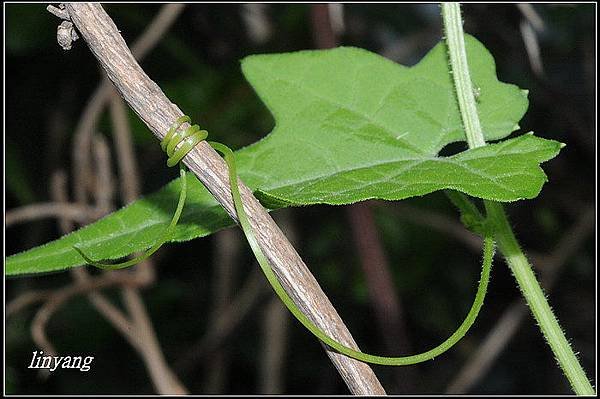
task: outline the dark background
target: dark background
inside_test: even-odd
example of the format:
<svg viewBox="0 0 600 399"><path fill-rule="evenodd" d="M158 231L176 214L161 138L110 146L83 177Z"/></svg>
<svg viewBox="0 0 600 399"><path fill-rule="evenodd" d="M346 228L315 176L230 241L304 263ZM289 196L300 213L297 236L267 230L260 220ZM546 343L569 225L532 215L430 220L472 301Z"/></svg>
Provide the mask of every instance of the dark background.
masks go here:
<svg viewBox="0 0 600 399"><path fill-rule="evenodd" d="M566 255L548 298L590 378L595 377L595 283L594 228L571 235L570 230L595 202L595 4L560 5L535 4L545 28L537 33L544 73L534 72L519 25L527 20L517 5L464 5L465 30L481 40L496 58L499 79L529 89L530 107L521 123L522 131L567 143L557 158L543 165L550 180L538 198L506 206L516 233L526 252L557 260L556 245L577 242L578 248ZM315 48L315 31L311 22L311 5L268 5L261 10L270 30L263 41L251 38L243 4L190 4L141 66L193 120L202 120L212 138L238 149L268 134L274 121L241 75L239 60L248 55ZM57 18L45 11L45 4L5 4L5 189L7 209L50 200L49 180L58 167L70 171L74 129L86 102L102 77L97 63L81 39L66 53L56 43ZM215 373L214 353L187 361L188 367L178 367L190 349L206 333L214 302L215 250L219 235L165 247L157 258L157 281L142 293L168 363L191 393L265 393L261 375L264 354L273 342L264 321L271 293L262 296L216 352L227 353L226 361L218 364L221 381L209 389L209 373ZM479 271L480 255L440 228L458 220L457 214L441 193L398 203L369 203L403 311L402 326L410 353L420 352L440 343L460 324L472 300ZM35 349L29 328L39 305L27 307L5 321L5 393L22 394L138 394L155 392L139 355L80 295L62 306L49 323L47 334L60 353L91 353L96 357L91 372L55 371L48 379L26 368ZM316 206L275 213L276 218L284 218L295 232L297 248L364 351L381 354L406 354L386 346L378 324L345 207ZM363 47L406 65L414 65L442 36L438 5L419 4L351 5L343 5L345 29L339 38L341 44ZM522 299L513 277L501 259L496 260L486 304L473 328L457 346L433 361L400 369L373 367L388 393L443 393L511 304ZM467 392L483 394L570 394L570 389L532 317L527 315L488 372ZM279 361L281 394L346 394L348 390L316 340L286 313L285 354ZM144 194L152 192L176 176L174 171L164 167L164 157L152 134L130 113ZM56 221L48 219L9 227L5 234L7 256L55 239L60 235ZM136 38L159 10L160 5L105 5L128 44ZM6 280L6 302L29 290L62 287L72 280L67 273ZM239 251L232 281L234 297L257 266L238 231ZM111 142L111 123L106 111L97 130ZM430 225L424 222L429 214L446 216ZM110 289L104 292L118 303L118 290Z"/></svg>

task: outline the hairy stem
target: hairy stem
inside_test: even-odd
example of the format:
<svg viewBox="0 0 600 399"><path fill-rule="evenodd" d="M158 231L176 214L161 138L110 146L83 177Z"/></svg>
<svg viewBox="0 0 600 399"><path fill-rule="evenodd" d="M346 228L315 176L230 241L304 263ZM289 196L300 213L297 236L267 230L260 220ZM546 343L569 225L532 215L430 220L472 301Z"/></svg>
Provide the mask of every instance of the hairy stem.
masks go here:
<svg viewBox="0 0 600 399"><path fill-rule="evenodd" d="M442 3L442 12L447 45L457 98L469 148L474 148L486 145L481 128L473 92L473 87L468 66L463 32L462 27L462 21L459 3Z"/></svg>
<svg viewBox="0 0 600 399"><path fill-rule="evenodd" d="M486 201L485 204L488 215L495 225L495 235L499 249L502 253L510 267L529 306L546 340L550 346L559 364L575 392L579 395L593 395L595 392L557 320L532 269L515 236L509 223L503 207L499 202Z"/></svg>
<svg viewBox="0 0 600 399"><path fill-rule="evenodd" d="M498 243L499 249L505 258L531 310L555 356L559 364L575 392L579 395L593 395L595 392L553 313L525 255L521 249L509 223L502 204L492 201L484 201L489 220L493 223L495 237ZM462 21L459 3L442 3L442 14L446 36L446 40L457 97L469 148L475 148L486 144L480 125L468 67L462 25Z"/></svg>

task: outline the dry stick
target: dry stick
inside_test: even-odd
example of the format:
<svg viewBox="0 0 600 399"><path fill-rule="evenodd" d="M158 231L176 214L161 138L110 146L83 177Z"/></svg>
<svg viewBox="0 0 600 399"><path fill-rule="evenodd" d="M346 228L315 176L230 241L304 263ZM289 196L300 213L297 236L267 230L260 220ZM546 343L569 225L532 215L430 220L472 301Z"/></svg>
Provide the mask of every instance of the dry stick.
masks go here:
<svg viewBox="0 0 600 399"><path fill-rule="evenodd" d="M447 394L462 394L467 392L488 372L495 361L516 333L520 324L529 313L528 309L521 299L511 304L469 360L461 369L449 385L446 391ZM565 233L550 255L544 258L547 260L543 264L541 281L547 292L554 284L562 267L579 249L588 236L594 232L595 222L595 209L588 206L571 228ZM538 264L538 268L542 265Z"/></svg>
<svg viewBox="0 0 600 399"><path fill-rule="evenodd" d="M168 100L160 88L143 71L132 55L115 25L99 4L79 3L70 3L66 6L71 19L121 95L156 136L161 140L175 120L183 115L180 109ZM271 218L249 189L240 181L241 194L245 209L260 246L281 282L299 307L320 328L338 342L357 349L357 345L341 319L302 260ZM226 163L206 142L201 142L184 158L184 162L207 188L233 219L237 219L230 188ZM386 394L369 365L329 350L328 354L352 393L359 394Z"/></svg>
<svg viewBox="0 0 600 399"><path fill-rule="evenodd" d="M110 150L107 142L104 136L98 134L93 137L93 158L95 162L94 185L93 197L96 202L96 207L102 212L101 215L103 216L114 211L114 196L115 192L114 185L114 179L112 171Z"/></svg>
<svg viewBox="0 0 600 399"><path fill-rule="evenodd" d="M120 326L119 330L123 333L124 322L127 322L127 336L131 345L136 349L142 358L150 374L151 380L157 391L162 394L181 394L187 392L168 367L160 349L140 296L136 289L125 286L121 290L130 319L109 302L104 296L97 292L92 292L88 297L97 308L106 318ZM105 141L101 136L97 136L93 147L97 170L95 182L95 197L98 207L108 212L113 208L112 203L113 186L112 181L112 173L110 169L110 155L108 147ZM78 282L87 281L92 277L82 268L70 270Z"/></svg>
<svg viewBox="0 0 600 399"><path fill-rule="evenodd" d="M140 195L140 181L132 139L132 135L128 120L126 106L114 88L111 92L110 103L110 115L113 128L114 145L117 158L117 163L119 170L120 192L123 202L128 203L135 201ZM138 274L150 284L155 281L155 272L154 263L152 259L147 259L140 264L129 269L128 272L132 271Z"/></svg>
<svg viewBox="0 0 600 399"><path fill-rule="evenodd" d="M75 197L84 199L83 203L87 201L86 194L91 177L90 164L86 161L89 159L91 138L100 115L104 108L113 90L110 80L104 78L102 82L95 90L87 104L75 130L75 144L73 153L74 165L80 165L72 170L75 181L80 181L84 183L75 187ZM184 8L185 4L168 4L163 6L157 15L131 47L133 54L140 62L147 53L157 44L159 40L171 26Z"/></svg>
<svg viewBox="0 0 600 399"><path fill-rule="evenodd" d="M135 289L126 287L123 291L123 296L133 320L138 334L142 342L142 349L139 351L144 360L150 374L151 380L157 391L161 394L179 395L188 394L188 390L183 385L168 365L164 356L141 297Z"/></svg>
<svg viewBox="0 0 600 399"><path fill-rule="evenodd" d="M45 300L45 304L40 308L34 317L31 328L33 339L37 347L41 348L48 355L57 353L46 334L46 330L47 324L52 316L62 305L75 296L85 294L92 290L106 289L111 287L132 286L139 286L146 283L138 280L135 276L127 276L115 274L105 274L98 277L90 279L84 282L79 282L68 285L52 292L42 291L29 292L30 295L20 303L16 303L12 302L12 308L7 307L7 317L11 313L17 312L19 306L21 307L39 300ZM30 303L23 303L26 301Z"/></svg>
<svg viewBox="0 0 600 399"><path fill-rule="evenodd" d="M450 383L446 391L447 394L463 394L469 391L482 377L486 375L503 350L514 336L528 312L528 308L520 301L515 301L505 310L492 329L485 338L478 346L477 350L462 367L458 373Z"/></svg>
<svg viewBox="0 0 600 399"><path fill-rule="evenodd" d="M126 107L123 101L116 91L112 90L110 98L110 116L112 127L115 151L119 170L120 192L123 202L129 203L137 199L140 195L140 180L136 160L136 156L132 140L132 136L128 120Z"/></svg>
<svg viewBox="0 0 600 399"><path fill-rule="evenodd" d="M311 28L314 42L316 47L320 49L329 49L338 46L338 41L332 26L330 16L329 4L315 4L317 5L312 5L310 10L311 24Z"/></svg>
<svg viewBox="0 0 600 399"><path fill-rule="evenodd" d="M54 295L61 291L70 289L74 290L73 295L85 294L89 291L102 288L107 288L113 286L125 285L130 286L146 286L147 282L141 279L136 275L120 275L116 273L102 275L100 278L95 278L84 282L62 287L57 290L53 289L28 291L23 293L7 303L5 310L7 319L16 313L37 302L44 302ZM75 287L81 287L76 289Z"/></svg>
<svg viewBox="0 0 600 399"><path fill-rule="evenodd" d="M81 223L87 223L91 220L94 220L99 214L98 209L90 206L83 206L77 203L59 202L48 202L46 203L39 203L27 205L6 211L5 216L5 227L7 228L16 224L30 222L46 218L62 218Z"/></svg>
<svg viewBox="0 0 600 399"><path fill-rule="evenodd" d="M212 285L212 289L213 307L209 319L208 325L214 324L226 309L228 304L232 298L233 287L236 280L237 268L236 266L237 256L240 251L240 237L237 230L230 229L226 229L219 232L214 235L214 249L215 253L214 257L213 266L215 270ZM222 393L227 382L227 377L229 366L230 351L226 348L216 353L210 360L210 362L205 362L206 368L205 387L204 392L208 394L213 394Z"/></svg>
<svg viewBox="0 0 600 399"><path fill-rule="evenodd" d="M529 60L531 68L535 75L540 79L545 79L544 66L541 56L538 33L542 33L545 28L543 20L531 4L522 3L516 5L524 16L523 20L520 23L520 30Z"/></svg>
<svg viewBox="0 0 600 399"><path fill-rule="evenodd" d="M106 278L93 281L89 279L83 284L75 284L68 286L56 291L47 292L32 293L11 307L12 312L16 311L19 306L23 306L38 300L47 300L34 317L31 327L32 335L34 342L49 354L54 354L56 351L48 339L45 332L47 323L54 312L68 299L72 296L80 292L88 292L90 288L116 283L111 276L111 280ZM52 180L52 195L55 199L64 200L67 194L59 192L61 188L64 189L64 184L60 186L62 175L64 183L64 176L59 173ZM118 326L124 329L126 338L135 340L133 336L126 334L130 329L127 321L119 313L114 315L114 323ZM66 226L63 222L61 225Z"/></svg>
<svg viewBox="0 0 600 399"><path fill-rule="evenodd" d="M36 290L34 291L28 291L24 292L16 297L6 304L5 311L5 315L6 319L10 318L14 314L31 305L37 302L45 301L53 292L52 290Z"/></svg>
<svg viewBox="0 0 600 399"><path fill-rule="evenodd" d="M77 183L74 188L75 196L82 204L87 203L87 194L88 184L92 178L88 161L90 149L91 137L100 115L109 97L115 91L109 80L105 78L90 98L78 123L75 133L75 144L73 150L73 156L74 164L73 175ZM162 8L140 37L136 40L132 47L133 54L140 60L157 44L159 40L170 27L184 8L184 4L167 4ZM153 279L153 270L148 266L138 269L140 273L144 273L149 280ZM104 308L109 307L108 302L95 294L94 302ZM74 272L78 277L85 279L85 269L81 271ZM68 18L66 10L64 14ZM69 231L73 228L68 226Z"/></svg>
<svg viewBox="0 0 600 399"><path fill-rule="evenodd" d="M345 206L347 218L351 227L353 240L360 259L360 264L366 279L370 301L375 313L377 323L387 349L392 353L401 353L408 354L412 352L404 320L404 313L400 297L393 283L393 278L384 248L380 240L372 211L368 202L364 202ZM313 36L316 46L321 49L326 49L335 47L339 44L331 22L330 14L331 10L328 4L317 4L311 6L311 21ZM399 367L394 370L397 393L415 391L415 381L418 380L415 367Z"/></svg>
<svg viewBox="0 0 600 399"><path fill-rule="evenodd" d="M252 43L255 45L263 45L270 39L273 34L273 25L268 16L268 4L254 3L248 3L246 4L242 4L241 13L241 17L246 27L247 35Z"/></svg>

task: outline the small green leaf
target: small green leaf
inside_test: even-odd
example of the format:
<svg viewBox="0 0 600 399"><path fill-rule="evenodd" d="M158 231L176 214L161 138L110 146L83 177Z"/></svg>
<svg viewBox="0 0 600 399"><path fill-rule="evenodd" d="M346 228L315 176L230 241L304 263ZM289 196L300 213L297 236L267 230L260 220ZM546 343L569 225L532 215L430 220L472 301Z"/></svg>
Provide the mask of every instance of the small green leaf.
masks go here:
<svg viewBox="0 0 600 399"><path fill-rule="evenodd" d="M268 208L324 203L343 204L374 198L396 200L427 194L440 189L453 189L475 197L504 201L536 197L547 178L538 164L553 157L560 151L561 143L525 135L445 157L436 155L446 144L465 140L448 68L444 44L440 43L416 66L409 68L394 63L378 55L356 48L346 48L248 57L242 63L244 74L275 116L277 126L268 137L235 153L240 176ZM83 264L83 260L72 247L76 243L93 259L115 259L150 247L170 221L178 199L179 182L175 180L158 192L135 202L95 223L53 242L7 258L5 268L7 275L56 271ZM467 37L466 43L473 82L479 90L478 109L486 140L503 139L515 130L528 105L526 92L513 85L501 83L496 78L494 61L484 46L472 37ZM201 184L189 173L187 203L172 241L184 241L207 235L232 224L231 220Z"/></svg>

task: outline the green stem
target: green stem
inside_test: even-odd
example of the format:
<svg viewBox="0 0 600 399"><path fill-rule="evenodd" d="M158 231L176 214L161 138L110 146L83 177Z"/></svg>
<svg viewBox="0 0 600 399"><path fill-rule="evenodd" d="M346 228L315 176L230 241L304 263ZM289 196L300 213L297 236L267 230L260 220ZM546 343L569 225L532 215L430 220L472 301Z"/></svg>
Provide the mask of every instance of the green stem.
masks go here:
<svg viewBox="0 0 600 399"><path fill-rule="evenodd" d="M494 232L499 248L511 270L531 310L555 356L559 364L577 395L594 395L595 392L553 313L526 257L520 247L506 216L502 204L486 200L485 205L488 219L494 228ZM442 3L442 13L451 68L461 115L469 147L475 148L486 144L480 125L468 67L462 25L462 21L459 3Z"/></svg>
<svg viewBox="0 0 600 399"><path fill-rule="evenodd" d="M546 340L549 344L559 364L577 395L594 395L595 392L561 328L547 301L543 291L526 257L521 249L509 223L502 204L486 200L485 204L489 219L494 225L498 248L506 259L533 314L539 325Z"/></svg>
<svg viewBox="0 0 600 399"><path fill-rule="evenodd" d="M442 12L446 37L446 42L450 59L450 64L454 81L456 94L469 148L474 148L486 145L482 132L478 115L474 95L472 82L470 76L467 60L460 7L460 3L442 3Z"/></svg>

